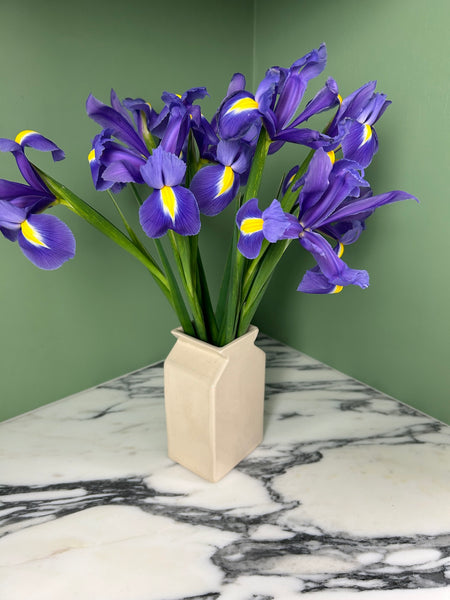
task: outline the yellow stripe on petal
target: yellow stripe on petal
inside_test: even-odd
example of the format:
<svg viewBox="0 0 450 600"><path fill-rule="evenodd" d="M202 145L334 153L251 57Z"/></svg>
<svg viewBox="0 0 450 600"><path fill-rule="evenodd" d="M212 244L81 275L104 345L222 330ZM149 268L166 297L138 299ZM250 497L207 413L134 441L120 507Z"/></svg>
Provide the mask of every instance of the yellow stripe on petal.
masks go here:
<svg viewBox="0 0 450 600"><path fill-rule="evenodd" d="M174 222L176 210L177 210L177 204L176 197L173 190L170 186L165 186L160 190L163 204L165 208L169 214L173 222Z"/></svg>
<svg viewBox="0 0 450 600"><path fill-rule="evenodd" d="M238 113L249 110L254 110L259 108L257 101L249 97L245 97L238 100L228 109L227 113L234 112L238 112Z"/></svg>
<svg viewBox="0 0 450 600"><path fill-rule="evenodd" d="M339 102L339 104L342 104L343 100L341 95L339 94L338 93L337 98Z"/></svg>
<svg viewBox="0 0 450 600"><path fill-rule="evenodd" d="M88 157L88 161L91 162L95 160L95 149L93 149L89 152Z"/></svg>
<svg viewBox="0 0 450 600"><path fill-rule="evenodd" d="M330 293L333 294L341 292L343 288L344 287L340 285L336 285Z"/></svg>
<svg viewBox="0 0 450 600"><path fill-rule="evenodd" d="M362 142L361 145L365 144L365 143L371 139L372 135L372 129L370 125L368 124L364 124L364 137Z"/></svg>
<svg viewBox="0 0 450 600"><path fill-rule="evenodd" d="M48 248L48 246L43 242L39 233L30 225L28 221L24 220L21 224L21 230L24 237L28 241L34 245L43 247Z"/></svg>
<svg viewBox="0 0 450 600"><path fill-rule="evenodd" d="M227 192L232 188L234 181L234 172L230 166L225 166L225 169L221 179L220 186L221 184L220 190L216 196L216 198L221 195Z"/></svg>
<svg viewBox="0 0 450 600"><path fill-rule="evenodd" d="M21 145L24 139L28 136L33 134L37 134L37 132L32 130L24 130L18 134L15 139L15 142Z"/></svg>
<svg viewBox="0 0 450 600"><path fill-rule="evenodd" d="M250 235L257 232L262 230L264 221L262 218L247 218L242 221L240 228L241 232L246 235Z"/></svg>
<svg viewBox="0 0 450 600"><path fill-rule="evenodd" d="M343 244L339 242L339 246L337 254L338 258L341 258L344 252L344 246Z"/></svg>
<svg viewBox="0 0 450 600"><path fill-rule="evenodd" d="M331 151L327 152L327 154L329 157L332 164L334 164L336 159L335 157L335 153L334 151Z"/></svg>

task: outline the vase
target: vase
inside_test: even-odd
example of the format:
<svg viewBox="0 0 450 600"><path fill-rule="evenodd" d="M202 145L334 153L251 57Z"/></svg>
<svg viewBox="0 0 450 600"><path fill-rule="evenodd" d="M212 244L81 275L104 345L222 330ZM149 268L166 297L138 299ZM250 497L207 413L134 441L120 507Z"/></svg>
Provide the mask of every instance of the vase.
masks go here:
<svg viewBox="0 0 450 600"><path fill-rule="evenodd" d="M217 347L185 334L181 328L175 329L171 332L177 339L164 364L164 384L166 419L168 442L168 454L170 458L206 480L216 483L261 443L263 434L264 393L265 381L265 353L254 344L259 329L251 325L247 333L222 347Z"/></svg>

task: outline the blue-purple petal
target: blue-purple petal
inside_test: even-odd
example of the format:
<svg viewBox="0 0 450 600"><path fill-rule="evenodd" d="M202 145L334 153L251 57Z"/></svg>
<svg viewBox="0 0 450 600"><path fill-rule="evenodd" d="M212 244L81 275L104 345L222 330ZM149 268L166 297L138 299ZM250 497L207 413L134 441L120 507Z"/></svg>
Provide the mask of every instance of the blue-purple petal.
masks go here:
<svg viewBox="0 0 450 600"><path fill-rule="evenodd" d="M203 168L195 174L192 180L190 188L196 198L201 213L210 216L214 216L222 212L235 197L239 188L239 175L234 173L230 166L225 167L221 165L210 165ZM228 185L223 186L224 176L228 176L229 180Z"/></svg>
<svg viewBox="0 0 450 600"><path fill-rule="evenodd" d="M305 231L299 239L302 246L313 255L321 271L330 282L336 285L344 286L352 284L364 288L368 287L369 283L369 277L367 271L352 269L339 257L325 238L315 232Z"/></svg>
<svg viewBox="0 0 450 600"><path fill-rule="evenodd" d="M152 238L158 238L166 234L168 229L172 229L181 235L195 235L199 232L201 224L199 210L194 196L191 191L176 185L172 190L176 199L175 211L173 217L171 215L164 204L162 194L160 190L155 190L146 200L141 207L139 212L141 226L146 234Z"/></svg>
<svg viewBox="0 0 450 600"><path fill-rule="evenodd" d="M28 259L38 267L45 270L53 270L58 268L65 262L74 257L76 244L74 236L68 226L53 215L39 214L34 214L27 217L27 222L34 232L37 232L41 243L34 243L25 237L24 233L21 230L18 235L18 243L24 254Z"/></svg>
<svg viewBox="0 0 450 600"><path fill-rule="evenodd" d="M249 259L254 259L259 255L264 237L262 230L249 235L246 235L241 232L241 234L237 246L238 249L242 255Z"/></svg>
<svg viewBox="0 0 450 600"><path fill-rule="evenodd" d="M164 150L160 145L154 151L145 164L141 168L141 173L146 183L150 186L156 189L160 189L165 186L172 187L178 185L183 181L186 169L186 164L179 158L173 154Z"/></svg>
<svg viewBox="0 0 450 600"><path fill-rule="evenodd" d="M262 217L264 222L263 225L263 232L264 236L269 242L274 243L284 238L284 234L290 222L287 216L284 212L279 201L274 199L269 207L263 211Z"/></svg>

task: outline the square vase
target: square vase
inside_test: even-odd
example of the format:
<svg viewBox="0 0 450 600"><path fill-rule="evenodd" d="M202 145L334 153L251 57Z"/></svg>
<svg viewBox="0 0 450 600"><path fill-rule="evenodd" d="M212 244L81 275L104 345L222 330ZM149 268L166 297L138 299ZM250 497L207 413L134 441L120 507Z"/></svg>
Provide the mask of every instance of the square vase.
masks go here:
<svg viewBox="0 0 450 600"><path fill-rule="evenodd" d="M263 435L263 424L265 377L265 353L254 344L259 329L251 325L247 333L223 347L217 347L187 335L179 328L172 331L177 340L164 364L164 381L168 452L170 458L205 479L214 482L219 480L261 443Z"/></svg>

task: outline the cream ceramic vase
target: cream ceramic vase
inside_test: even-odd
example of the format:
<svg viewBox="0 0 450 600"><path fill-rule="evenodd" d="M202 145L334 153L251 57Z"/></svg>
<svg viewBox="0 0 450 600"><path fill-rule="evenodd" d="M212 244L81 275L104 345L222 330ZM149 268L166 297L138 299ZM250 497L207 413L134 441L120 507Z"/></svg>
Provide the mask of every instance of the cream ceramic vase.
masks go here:
<svg viewBox="0 0 450 600"><path fill-rule="evenodd" d="M217 347L187 335L179 328L172 331L177 340L164 364L165 402L169 457L198 475L212 482L218 481L261 443L263 435L264 392L265 380L265 353L254 344L259 329L251 325L247 333L223 347Z"/></svg>

